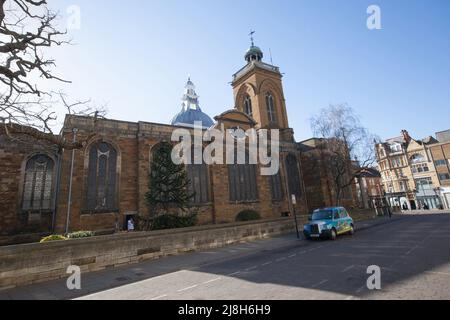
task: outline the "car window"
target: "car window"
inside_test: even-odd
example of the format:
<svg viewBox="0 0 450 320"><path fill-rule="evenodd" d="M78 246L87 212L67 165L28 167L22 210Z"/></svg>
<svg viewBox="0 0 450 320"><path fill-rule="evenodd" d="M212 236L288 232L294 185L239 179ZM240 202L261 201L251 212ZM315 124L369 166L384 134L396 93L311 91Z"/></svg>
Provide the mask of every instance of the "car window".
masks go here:
<svg viewBox="0 0 450 320"><path fill-rule="evenodd" d="M348 213L345 208L342 208L341 211L341 218L346 218L348 217Z"/></svg>
<svg viewBox="0 0 450 320"><path fill-rule="evenodd" d="M312 216L312 220L323 220L327 219L328 220L332 218L332 211L330 210L315 210Z"/></svg>
<svg viewBox="0 0 450 320"><path fill-rule="evenodd" d="M336 220L340 218L339 211L337 210L335 211L334 212L334 219Z"/></svg>

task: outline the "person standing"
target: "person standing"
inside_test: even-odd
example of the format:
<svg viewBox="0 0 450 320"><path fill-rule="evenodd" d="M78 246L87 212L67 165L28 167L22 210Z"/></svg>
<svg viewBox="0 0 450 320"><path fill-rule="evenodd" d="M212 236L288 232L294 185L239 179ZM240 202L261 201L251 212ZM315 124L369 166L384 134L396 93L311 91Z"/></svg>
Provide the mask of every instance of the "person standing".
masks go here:
<svg viewBox="0 0 450 320"><path fill-rule="evenodd" d="M128 232L130 232L134 231L134 221L132 217L128 220L127 227Z"/></svg>

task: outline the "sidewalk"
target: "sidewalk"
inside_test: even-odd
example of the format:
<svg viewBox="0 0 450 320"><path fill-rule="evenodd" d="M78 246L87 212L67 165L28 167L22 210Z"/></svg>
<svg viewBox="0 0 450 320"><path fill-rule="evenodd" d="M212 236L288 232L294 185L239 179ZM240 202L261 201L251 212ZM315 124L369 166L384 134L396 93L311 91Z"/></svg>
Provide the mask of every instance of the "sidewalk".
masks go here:
<svg viewBox="0 0 450 320"><path fill-rule="evenodd" d="M179 255L122 267L89 273L82 275L81 290L69 291L66 286L66 279L52 281L0 291L0 300L52 300L71 299L106 290L182 270L195 270L204 266L238 258L243 256L270 251L279 251L290 247L307 246L313 242L296 239L295 232L282 236L229 246L213 250L183 254ZM356 222L356 232L366 230L389 223L401 220L401 215L394 216L390 220L387 216Z"/></svg>

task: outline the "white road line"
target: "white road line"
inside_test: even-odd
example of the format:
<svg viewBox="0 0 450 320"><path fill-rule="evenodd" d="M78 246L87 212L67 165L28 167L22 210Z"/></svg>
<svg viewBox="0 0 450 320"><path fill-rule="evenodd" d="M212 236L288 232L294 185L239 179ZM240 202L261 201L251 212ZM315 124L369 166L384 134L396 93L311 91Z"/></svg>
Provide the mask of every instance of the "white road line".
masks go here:
<svg viewBox="0 0 450 320"><path fill-rule="evenodd" d="M280 262L286 260L286 257L284 257L276 259L276 262Z"/></svg>
<svg viewBox="0 0 450 320"><path fill-rule="evenodd" d="M312 286L312 288L316 288L328 282L330 280L326 279L324 280L323 280L316 284Z"/></svg>
<svg viewBox="0 0 450 320"><path fill-rule="evenodd" d="M163 295L162 295L149 299L152 300L157 300L168 296L165 294Z"/></svg>
<svg viewBox="0 0 450 320"><path fill-rule="evenodd" d="M343 270L342 269L342 273L344 273L354 268L354 265L352 265L348 267Z"/></svg>
<svg viewBox="0 0 450 320"><path fill-rule="evenodd" d="M263 263L262 266L266 266L271 264L274 262L270 261L269 262Z"/></svg>
<svg viewBox="0 0 450 320"><path fill-rule="evenodd" d="M188 290L193 289L197 287L198 287L198 285L194 285L189 287L187 287L176 291L179 292L183 292Z"/></svg>
<svg viewBox="0 0 450 320"><path fill-rule="evenodd" d="M220 277L213 279L203 282L202 284L207 284L223 279Z"/></svg>
<svg viewBox="0 0 450 320"><path fill-rule="evenodd" d="M425 273L430 274L441 275L450 276L450 273L440 272L429 271L425 271Z"/></svg>
<svg viewBox="0 0 450 320"><path fill-rule="evenodd" d="M253 270L257 268L257 266L253 266L251 267L250 267L246 269L245 270L245 271L249 271Z"/></svg>
<svg viewBox="0 0 450 320"><path fill-rule="evenodd" d="M288 257L288 258L292 258L296 257L297 254L293 254L289 256Z"/></svg>
<svg viewBox="0 0 450 320"><path fill-rule="evenodd" d="M241 273L241 271L239 271L235 272L227 275L229 276L233 276Z"/></svg>

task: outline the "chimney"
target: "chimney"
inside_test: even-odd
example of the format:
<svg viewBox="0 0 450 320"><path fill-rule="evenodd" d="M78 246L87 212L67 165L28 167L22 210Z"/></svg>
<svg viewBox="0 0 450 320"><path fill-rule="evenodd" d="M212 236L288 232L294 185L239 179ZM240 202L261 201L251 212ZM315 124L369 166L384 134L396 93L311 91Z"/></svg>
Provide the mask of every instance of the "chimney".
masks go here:
<svg viewBox="0 0 450 320"><path fill-rule="evenodd" d="M402 130L401 133L406 143L409 144L412 139L407 130Z"/></svg>

